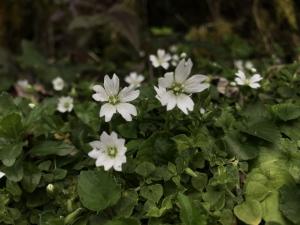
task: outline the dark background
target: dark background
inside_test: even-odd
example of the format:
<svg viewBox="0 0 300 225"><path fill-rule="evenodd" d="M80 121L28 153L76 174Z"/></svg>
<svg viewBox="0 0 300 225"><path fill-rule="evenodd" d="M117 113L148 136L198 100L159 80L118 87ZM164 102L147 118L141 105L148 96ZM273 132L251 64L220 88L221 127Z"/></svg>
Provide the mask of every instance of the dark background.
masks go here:
<svg viewBox="0 0 300 225"><path fill-rule="evenodd" d="M96 25L86 25L85 28L67 29L73 21L83 16L96 16L107 12L116 5L123 5L123 12L119 11L115 15L114 19L129 23L128 27L124 27L123 36L137 36L140 43L132 43L136 47L145 49L147 39L152 37L151 27L164 27L171 38L181 38L195 29L200 29L197 39L217 39L233 33L243 38L251 40L253 43L262 42L263 50L271 54L276 48L281 47L287 55L293 55L298 52L294 49L299 43L298 20L300 1L290 0L173 0L135 0L122 1L112 0L41 0L37 1L27 0L1 0L0 5L0 44L5 48L15 51L20 50L20 44L23 39L32 40L48 55L57 55L61 52L69 53L76 48L86 49L101 47L110 43L114 37L113 32L119 32L119 28L113 26L109 28L103 27L101 22Z"/></svg>

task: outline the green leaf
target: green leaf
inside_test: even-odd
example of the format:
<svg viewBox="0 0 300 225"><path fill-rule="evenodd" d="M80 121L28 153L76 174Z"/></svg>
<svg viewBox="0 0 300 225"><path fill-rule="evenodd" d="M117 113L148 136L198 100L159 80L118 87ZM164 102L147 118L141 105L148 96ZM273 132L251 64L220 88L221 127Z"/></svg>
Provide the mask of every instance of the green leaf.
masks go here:
<svg viewBox="0 0 300 225"><path fill-rule="evenodd" d="M78 182L78 192L80 200L85 207L91 210L96 211L100 211L110 206L115 205L121 196L121 190L119 185L115 181L112 176L105 172L101 170L99 171L81 171Z"/></svg>
<svg viewBox="0 0 300 225"><path fill-rule="evenodd" d="M158 184L156 184L147 186L141 188L140 192L141 196L147 199L157 203L159 201L163 194L163 189L162 185Z"/></svg>
<svg viewBox="0 0 300 225"><path fill-rule="evenodd" d="M137 219L131 218L122 218L120 219L115 219L108 222L103 225L140 225L140 223Z"/></svg>
<svg viewBox="0 0 300 225"><path fill-rule="evenodd" d="M22 134L24 129L22 123L22 119L20 114L16 113L12 113L2 117L2 119L0 121L0 137L8 138L9 139L13 139L14 141L19 140L22 138Z"/></svg>
<svg viewBox="0 0 300 225"><path fill-rule="evenodd" d="M235 207L234 210L235 215L242 221L247 224L252 225L259 225L262 219L262 209L260 204L258 201L250 199Z"/></svg>
<svg viewBox="0 0 300 225"><path fill-rule="evenodd" d="M201 212L202 210L195 206L195 205L186 195L179 193L178 196L178 201L180 209L180 218L184 225L206 225L207 223L206 216Z"/></svg>
<svg viewBox="0 0 300 225"><path fill-rule="evenodd" d="M19 200L22 194L22 190L19 185L18 183L14 182L11 181L7 179L6 182L6 190L13 196L16 201L20 201Z"/></svg>
<svg viewBox="0 0 300 225"><path fill-rule="evenodd" d="M280 212L279 207L279 192L277 191L273 191L272 193L268 195L268 196L265 200L261 202L261 205L263 213L263 218L265 221L266 222L276 222L280 224L286 224L284 218Z"/></svg>
<svg viewBox="0 0 300 225"><path fill-rule="evenodd" d="M39 169L33 164L28 163L24 164L24 175L21 183L23 188L28 192L30 192L30 193L34 191L38 185L41 179L41 173Z"/></svg>
<svg viewBox="0 0 300 225"><path fill-rule="evenodd" d="M135 206L137 205L138 201L138 194L134 191L132 190L128 190L123 192L121 197L117 204L114 206L114 210L118 216L119 217L127 217L131 216L132 213Z"/></svg>
<svg viewBox="0 0 300 225"><path fill-rule="evenodd" d="M15 112L19 111L17 110L17 106L14 104L12 96L4 92L5 93L1 93L0 98L0 115L5 115L9 113Z"/></svg>
<svg viewBox="0 0 300 225"><path fill-rule="evenodd" d="M290 103L281 103L283 104L279 104L272 106L272 110L281 120L286 121L296 119L299 117L300 117L300 106L295 105Z"/></svg>
<svg viewBox="0 0 300 225"><path fill-rule="evenodd" d="M33 192L29 194L26 195L26 207L33 208L39 207L44 205L45 204L50 200L46 192L46 189L42 188L41 189L37 189Z"/></svg>
<svg viewBox="0 0 300 225"><path fill-rule="evenodd" d="M247 199L253 199L259 201L263 200L270 192L270 191L267 187L260 183L255 181L251 181L246 184L246 189L245 194Z"/></svg>
<svg viewBox="0 0 300 225"><path fill-rule="evenodd" d="M256 122L248 126L246 126L246 128L242 130L243 132L262 139L272 143L276 143L281 137L281 135L279 129L270 121L258 121L260 122Z"/></svg>
<svg viewBox="0 0 300 225"><path fill-rule="evenodd" d="M299 133L300 127L300 121L296 120L294 121L289 121L289 123L282 124L280 127L281 132L283 133L290 138L294 140L300 140L300 131Z"/></svg>
<svg viewBox="0 0 300 225"><path fill-rule="evenodd" d="M117 128L118 133L123 137L128 138L137 138L137 133L138 133L136 124L132 122L130 123L120 124Z"/></svg>
<svg viewBox="0 0 300 225"><path fill-rule="evenodd" d="M208 190L203 194L203 200L208 204L210 208L217 210L220 210L224 208L225 204L225 194L224 190L221 189L221 190L217 187L216 187L209 185L208 185L206 189Z"/></svg>
<svg viewBox="0 0 300 225"><path fill-rule="evenodd" d="M148 210L146 215L150 217L160 217L168 210L172 208L172 201L174 197L174 195L170 195L163 199L160 209L154 205L150 206Z"/></svg>
<svg viewBox="0 0 300 225"><path fill-rule="evenodd" d="M24 173L23 164L23 160L22 158L18 158L14 165L10 167L6 167L1 170L6 174L6 177L11 181L16 182L20 182L18 181L22 180Z"/></svg>
<svg viewBox="0 0 300 225"><path fill-rule="evenodd" d="M85 103L76 104L74 108L74 110L79 119L85 124L91 128L95 131L99 130L101 122L100 120L99 113L99 107L96 103L92 102L83 102Z"/></svg>
<svg viewBox="0 0 300 225"><path fill-rule="evenodd" d="M4 139L1 139L0 137L0 159L3 163L5 165L9 167L13 165L22 152L24 144L25 143L12 143L8 142Z"/></svg>
<svg viewBox="0 0 300 225"><path fill-rule="evenodd" d="M187 137L185 134L182 134L178 135L172 138L172 140L174 140L176 144L178 150L181 151L186 150L192 147L193 146L191 138Z"/></svg>
<svg viewBox="0 0 300 225"><path fill-rule="evenodd" d="M197 176L198 177L192 177L192 178L191 182L194 188L199 191L204 191L202 190L206 187L208 180L207 174L203 173L196 172Z"/></svg>
<svg viewBox="0 0 300 225"><path fill-rule="evenodd" d="M247 160L252 159L256 157L258 153L258 148L251 145L250 143L246 142L242 142L241 137L237 132L230 132L232 133L227 133L223 138L224 141L226 145L226 150L234 156L241 160Z"/></svg>
<svg viewBox="0 0 300 225"><path fill-rule="evenodd" d="M299 186L293 185L286 185L282 187L279 189L280 195L279 208L283 215L295 224L300 224L300 216L299 218L300 212L300 203L299 205L300 199L300 190Z"/></svg>
<svg viewBox="0 0 300 225"><path fill-rule="evenodd" d="M41 156L56 155L63 156L68 155L74 151L74 146L71 145L63 142L55 141L45 141L41 143L40 143L32 148L30 151L31 154L35 156Z"/></svg>
<svg viewBox="0 0 300 225"><path fill-rule="evenodd" d="M144 177L146 177L150 175L155 169L155 165L149 162L143 162L137 166L135 170L136 173Z"/></svg>
<svg viewBox="0 0 300 225"><path fill-rule="evenodd" d="M294 183L294 180L290 174L283 168L275 163L274 165L270 164L263 164L256 168L252 169L252 171L248 174L247 178L247 182L257 182L263 185L270 191L279 189L282 186L286 184Z"/></svg>

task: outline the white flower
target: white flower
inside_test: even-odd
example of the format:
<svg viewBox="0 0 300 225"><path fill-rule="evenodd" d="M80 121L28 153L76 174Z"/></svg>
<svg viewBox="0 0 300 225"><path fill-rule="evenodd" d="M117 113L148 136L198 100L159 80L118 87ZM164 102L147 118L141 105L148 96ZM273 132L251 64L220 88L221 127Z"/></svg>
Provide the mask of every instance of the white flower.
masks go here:
<svg viewBox="0 0 300 225"><path fill-rule="evenodd" d="M243 61L241 60L235 60L234 63L235 67L239 70L243 71L244 70Z"/></svg>
<svg viewBox="0 0 300 225"><path fill-rule="evenodd" d="M125 146L125 140L123 139L118 139L117 133L113 132L109 135L105 132L103 132L100 137L100 141L94 141L90 143L90 146L94 149L87 154L92 158L96 159L95 163L97 167L102 166L104 166L104 170L108 170L113 167L115 171L121 171L122 169L122 164L127 162L126 161L126 156L125 154L127 149Z"/></svg>
<svg viewBox="0 0 300 225"><path fill-rule="evenodd" d="M238 70L245 71L245 68L253 73L256 73L257 71L252 62L248 60L245 62L242 60L235 60L234 63L235 66Z"/></svg>
<svg viewBox="0 0 300 225"><path fill-rule="evenodd" d="M252 62L250 61L246 61L245 64L245 68L249 70L254 73L257 72L257 71Z"/></svg>
<svg viewBox="0 0 300 225"><path fill-rule="evenodd" d="M140 74L138 74L135 72L131 72L126 78L125 76L125 81L131 86L129 87L137 88L135 87L140 87L141 84L144 80L144 76Z"/></svg>
<svg viewBox="0 0 300 225"><path fill-rule="evenodd" d="M0 171L0 179L5 176L5 173L4 173Z"/></svg>
<svg viewBox="0 0 300 225"><path fill-rule="evenodd" d="M180 55L180 58L186 58L187 56L188 55L184 52L183 51Z"/></svg>
<svg viewBox="0 0 300 225"><path fill-rule="evenodd" d="M245 85L250 87L254 89L256 89L260 87L259 80L260 82L263 78L258 74L255 74L249 78L247 78L244 72L240 70L235 74L237 77L235 79L236 84L244 86Z"/></svg>
<svg viewBox="0 0 300 225"><path fill-rule="evenodd" d="M94 100L102 102L108 102L101 106L100 113L100 117L105 117L105 122L110 121L113 115L118 112L127 121L132 121L132 115L135 116L137 115L137 111L135 106L129 103L134 100L139 96L139 91L129 87L126 87L119 91L119 80L118 75L114 74L111 80L107 74L104 78L104 87L101 85L96 85L92 88L96 93L92 96Z"/></svg>
<svg viewBox="0 0 300 225"><path fill-rule="evenodd" d="M32 85L29 84L28 80L19 80L17 83L17 85L23 89L24 90L28 90L32 88Z"/></svg>
<svg viewBox="0 0 300 225"><path fill-rule="evenodd" d="M200 110L199 110L202 115L205 114L206 110L205 109L201 107Z"/></svg>
<svg viewBox="0 0 300 225"><path fill-rule="evenodd" d="M169 51L173 53L177 52L178 48L176 45L173 45L169 47Z"/></svg>
<svg viewBox="0 0 300 225"><path fill-rule="evenodd" d="M178 63L180 58L179 58L178 54L174 54L173 56L172 54L172 58L171 62L172 66L177 66Z"/></svg>
<svg viewBox="0 0 300 225"><path fill-rule="evenodd" d="M32 103L29 103L28 106L32 109L36 107L36 104Z"/></svg>
<svg viewBox="0 0 300 225"><path fill-rule="evenodd" d="M73 98L68 96L69 97L63 97L59 98L58 104L57 106L57 110L62 113L69 112L71 112L73 109L73 105L74 107L73 103L73 101L74 103Z"/></svg>
<svg viewBox="0 0 300 225"><path fill-rule="evenodd" d="M152 63L152 65L156 68L161 66L162 67L165 69L168 69L169 67L169 62L171 59L171 58L170 54L166 53L165 50L161 49L158 49L157 52L157 56L153 55L150 55L149 58Z"/></svg>
<svg viewBox="0 0 300 225"><path fill-rule="evenodd" d="M54 90L59 91L63 90L64 86L64 80L60 77L55 78L52 82L53 86L53 88Z"/></svg>
<svg viewBox="0 0 300 225"><path fill-rule="evenodd" d="M201 92L209 87L209 84L201 82L207 79L207 76L201 75L194 75L189 77L193 64L191 60L186 61L183 58L179 63L175 70L175 73L171 72L166 72L163 78L159 78L158 83L158 87L154 87L157 94L156 97L161 103L164 106L166 106L168 111L173 109L176 106L186 114L188 114L188 111L192 111L194 107L194 103L190 97L192 93Z"/></svg>

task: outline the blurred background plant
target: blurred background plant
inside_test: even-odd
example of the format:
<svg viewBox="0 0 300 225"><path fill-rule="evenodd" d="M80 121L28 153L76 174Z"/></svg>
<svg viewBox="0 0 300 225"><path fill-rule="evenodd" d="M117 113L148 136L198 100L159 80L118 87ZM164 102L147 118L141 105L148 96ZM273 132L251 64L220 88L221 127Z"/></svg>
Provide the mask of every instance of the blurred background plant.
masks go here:
<svg viewBox="0 0 300 225"><path fill-rule="evenodd" d="M135 0L42 0L38 1L22 0L2 0L0 4L0 27L1 89L6 89L19 73L16 61L24 68L35 68L39 79L50 81L57 73L68 79L73 79L84 71L95 72L124 72L120 69L142 71L147 64L143 58L160 47L169 48L171 44L177 45L182 50L194 55L202 66L209 61L221 61L232 64L233 59L240 58L254 58L258 59L271 56L276 60L280 59L286 62L290 62L298 57L300 40L298 31L300 2L292 0L230 0L203 0L193 1L167 0L163 1Z"/></svg>

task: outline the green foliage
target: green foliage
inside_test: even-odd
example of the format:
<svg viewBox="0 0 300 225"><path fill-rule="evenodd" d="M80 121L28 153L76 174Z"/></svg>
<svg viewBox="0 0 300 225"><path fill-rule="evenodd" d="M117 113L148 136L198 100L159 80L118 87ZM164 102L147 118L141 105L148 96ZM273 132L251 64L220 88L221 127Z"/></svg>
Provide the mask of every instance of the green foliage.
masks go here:
<svg viewBox="0 0 300 225"><path fill-rule="evenodd" d="M260 203L258 201L254 200L251 199L251 200L243 202L242 204L238 205L234 208L234 212L238 218L247 224L253 225L257 225L260 224L262 217L262 211Z"/></svg>
<svg viewBox="0 0 300 225"><path fill-rule="evenodd" d="M41 156L56 155L63 156L68 155L74 151L74 147L72 145L60 142L54 141L44 141L46 142L39 143L35 145L35 147L30 150L30 153L34 156Z"/></svg>
<svg viewBox="0 0 300 225"><path fill-rule="evenodd" d="M183 224L188 225L203 225L207 224L206 221L205 215L201 214L201 209L197 208L197 207L193 202L193 201L183 194L180 193L178 196L178 201L180 209L180 217Z"/></svg>
<svg viewBox="0 0 300 225"><path fill-rule="evenodd" d="M299 199L300 201L300 194L299 187L298 187L295 185L284 185L280 190L280 209L284 216L289 219L292 223L297 224L299 224L300 222L299 214L300 212Z"/></svg>
<svg viewBox="0 0 300 225"><path fill-rule="evenodd" d="M269 18L270 12L258 7L261 2L255 0L250 11L256 15L254 21L244 18L235 25L218 16L218 12L211 13L219 19L206 26L190 27L181 15L174 14L189 30L186 35L167 25L159 26L143 21L142 13L135 10L143 4L136 1L126 1L113 4L101 3L88 14L89 0L78 9L76 3L62 18L66 19L62 28L57 29L56 20L59 16L55 10L66 7L66 1L55 1L56 7L42 8L54 16L42 37L47 36L47 42L40 46L39 41L23 40L19 51L13 54L0 49L0 91L4 90L0 95L0 171L6 174L0 180L0 224L107 225L229 225L238 224L299 225L300 145L300 97L299 59L291 63L285 61L283 49L272 42L269 47L265 23L261 24L262 18ZM175 42L177 49L172 55L184 52L195 62L192 74L206 74L210 89L190 96L194 102L194 108L187 116L178 109L166 110L157 99L153 86L157 84L157 78L175 69L171 64L168 70L153 67L148 61L149 56L161 48L168 50ZM132 102L137 107L137 114L130 122L117 115L108 123L98 114L102 104L92 100L93 85L102 83L104 74L118 73L121 86L125 86L124 76L133 70L145 75L145 82L140 86L140 97ZM103 131L110 133L114 130L120 138L125 139L126 159L121 171L104 170L95 166L95 160L88 155L92 149L89 143L98 139ZM232 61L249 57L263 78L258 89L233 84L235 71ZM279 20L296 30L298 26L292 1L278 1L276 11ZM263 43L255 44L255 40L247 40L234 33L234 29L242 29L243 21L249 21L249 30L265 37ZM74 109L70 112L60 113L56 107L61 96L71 96L74 100ZM59 76L64 79L65 85L62 91L53 89L52 79ZM15 78L28 80L31 85L28 89L20 87ZM251 28L259 25L259 33ZM289 52L286 58L290 59L293 54ZM64 44L59 44L57 40L65 40ZM42 3L33 3L36 8ZM216 1L216 12L220 1Z"/></svg>
<svg viewBox="0 0 300 225"><path fill-rule="evenodd" d="M120 188L115 182L111 176L106 173L102 171L82 171L78 179L78 194L83 205L87 208L98 212L106 208L115 204L119 200L120 196Z"/></svg>

